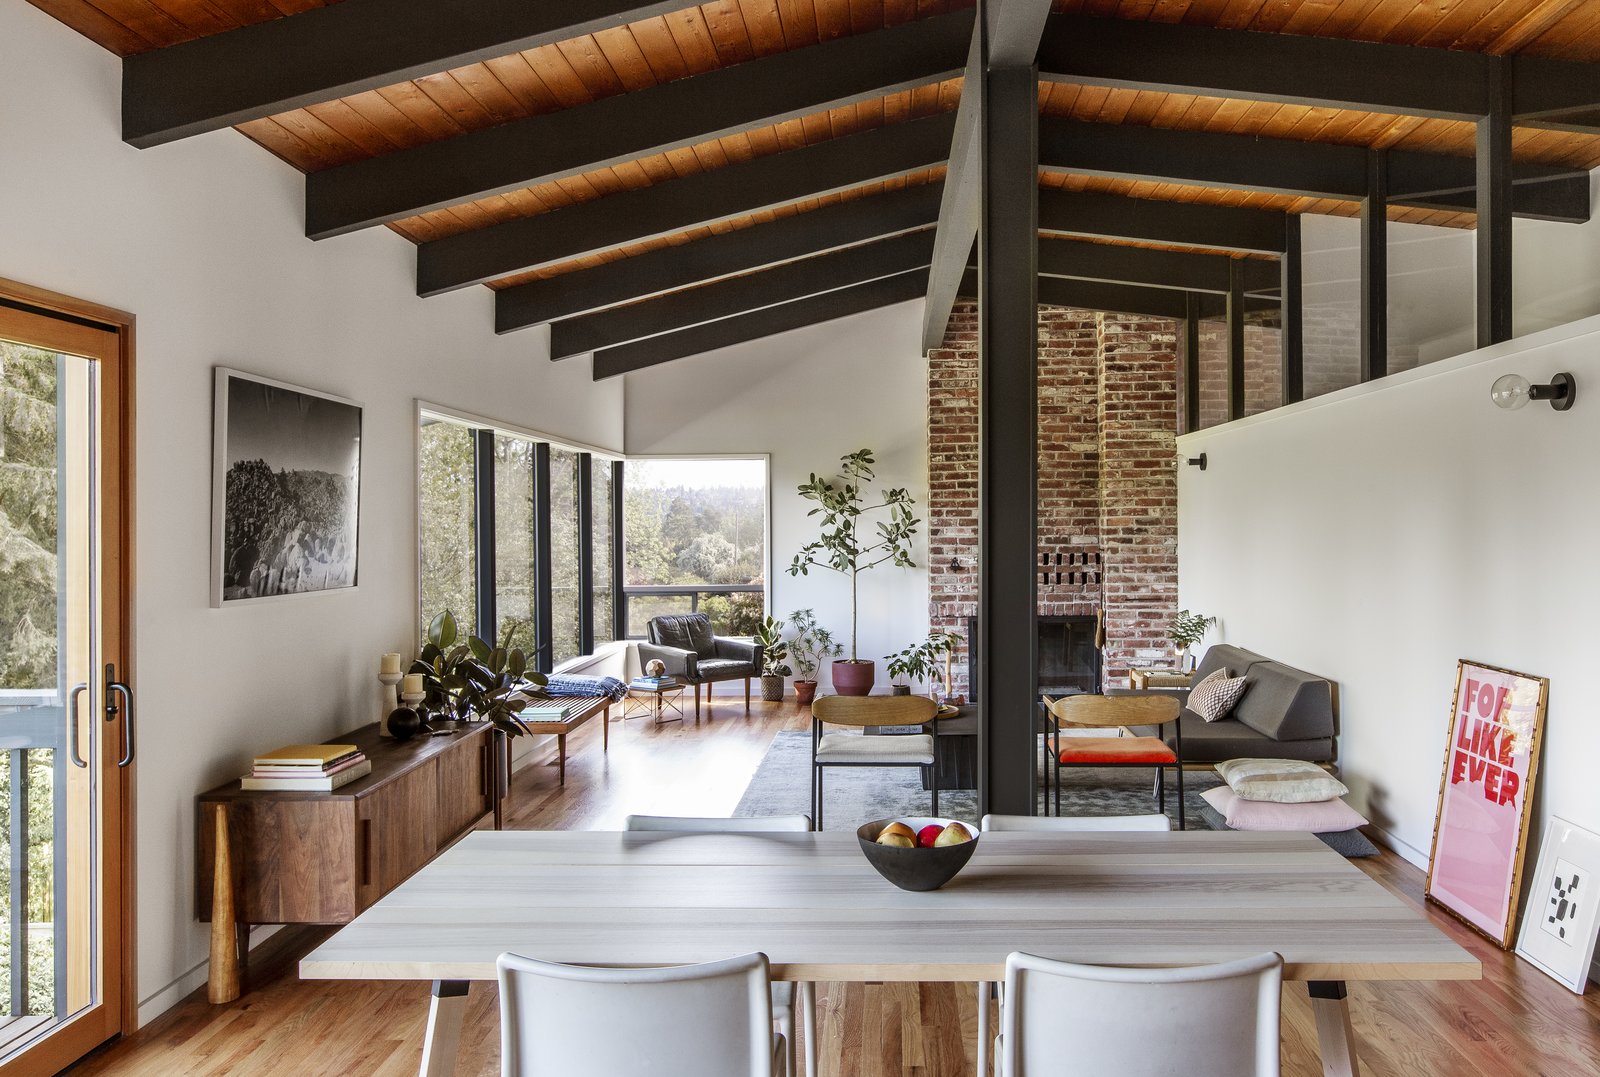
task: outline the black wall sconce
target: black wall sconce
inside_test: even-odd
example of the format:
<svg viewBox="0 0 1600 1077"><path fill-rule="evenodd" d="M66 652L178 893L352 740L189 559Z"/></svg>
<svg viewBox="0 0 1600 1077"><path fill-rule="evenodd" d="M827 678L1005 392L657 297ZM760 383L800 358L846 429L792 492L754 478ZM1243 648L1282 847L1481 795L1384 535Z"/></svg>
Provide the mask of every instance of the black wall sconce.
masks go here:
<svg viewBox="0 0 1600 1077"><path fill-rule="evenodd" d="M1570 409L1575 399L1576 389L1575 380L1570 373L1562 372L1554 375L1550 384L1534 385L1525 377L1519 374L1506 374L1496 379L1491 387L1491 399L1496 406L1504 410L1516 410L1522 408L1531 400L1547 400L1555 411L1565 411Z"/></svg>
<svg viewBox="0 0 1600 1077"><path fill-rule="evenodd" d="M1197 467L1202 471L1207 470L1208 464L1208 458L1207 453L1203 452L1197 457L1188 458L1186 462L1189 466Z"/></svg>

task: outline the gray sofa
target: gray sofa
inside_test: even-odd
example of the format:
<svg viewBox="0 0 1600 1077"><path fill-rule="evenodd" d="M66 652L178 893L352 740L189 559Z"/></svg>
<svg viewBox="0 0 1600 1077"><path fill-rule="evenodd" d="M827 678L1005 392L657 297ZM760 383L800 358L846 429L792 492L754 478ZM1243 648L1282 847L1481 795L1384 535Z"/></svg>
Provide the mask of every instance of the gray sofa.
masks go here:
<svg viewBox="0 0 1600 1077"><path fill-rule="evenodd" d="M701 685L707 685L707 702L709 706L711 682L744 679L745 711L750 707L750 679L759 675L763 660L763 648L752 640L714 636L709 616L699 613L683 615L665 615L652 618L647 625L649 642L637 645L641 670L652 658L663 661L667 673L694 687L695 718L701 717Z"/></svg>
<svg viewBox="0 0 1600 1077"><path fill-rule="evenodd" d="M1182 756L1185 763L1217 762L1240 757L1297 759L1320 763L1337 762L1337 728L1334 685L1328 680L1238 647L1217 644L1207 651L1194 674L1194 684L1217 669L1225 668L1230 676L1245 675L1248 687L1230 715L1210 723L1185 707L1181 713ZM1187 703L1188 689L1148 690L1159 694L1177 694ZM1141 735L1158 735L1153 726L1134 730ZM1169 744L1177 738L1169 732Z"/></svg>

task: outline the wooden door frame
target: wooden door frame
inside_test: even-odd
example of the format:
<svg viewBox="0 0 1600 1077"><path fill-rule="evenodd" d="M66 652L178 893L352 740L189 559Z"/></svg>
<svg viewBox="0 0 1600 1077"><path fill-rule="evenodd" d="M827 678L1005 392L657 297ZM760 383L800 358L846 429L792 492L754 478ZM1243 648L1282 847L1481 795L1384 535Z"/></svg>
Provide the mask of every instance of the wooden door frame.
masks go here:
<svg viewBox="0 0 1600 1077"><path fill-rule="evenodd" d="M135 316L117 309L0 277L0 303L36 313L112 328L117 338L116 396L120 406L102 413L102 462L115 460L115 466L103 467L101 474L104 510L101 519L103 548L120 551L120 559L105 558L101 566L102 585L115 591L120 600L104 607L101 628L104 661L115 662L122 680L137 686L133 657L134 505L135 391L134 366ZM108 976L106 988L118 996L107 1004L116 1019L116 1033L129 1034L138 1027L135 807L135 765L117 769L101 790L104 800L115 807L119 829L110 845L117 855L109 857L104 870L121 873L121 908L103 910L103 927L107 956L117 954L122 974L114 981Z"/></svg>

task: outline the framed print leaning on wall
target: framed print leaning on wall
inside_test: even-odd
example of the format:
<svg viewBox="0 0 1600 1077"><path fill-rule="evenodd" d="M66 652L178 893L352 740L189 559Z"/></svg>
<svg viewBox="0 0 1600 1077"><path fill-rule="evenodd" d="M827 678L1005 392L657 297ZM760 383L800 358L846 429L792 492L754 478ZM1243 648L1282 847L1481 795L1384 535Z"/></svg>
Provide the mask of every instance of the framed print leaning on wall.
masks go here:
<svg viewBox="0 0 1600 1077"><path fill-rule="evenodd" d="M1547 700L1548 680L1461 659L1458 669L1426 887L1427 897L1504 948L1510 949Z"/></svg>
<svg viewBox="0 0 1600 1077"><path fill-rule="evenodd" d="M353 401L220 367L216 369L212 523L212 606L220 607L284 596L356 587L357 574L362 408Z"/></svg>
<svg viewBox="0 0 1600 1077"><path fill-rule="evenodd" d="M1585 991L1593 962L1600 923L1600 836L1554 816L1544 834L1515 952L1581 996Z"/></svg>

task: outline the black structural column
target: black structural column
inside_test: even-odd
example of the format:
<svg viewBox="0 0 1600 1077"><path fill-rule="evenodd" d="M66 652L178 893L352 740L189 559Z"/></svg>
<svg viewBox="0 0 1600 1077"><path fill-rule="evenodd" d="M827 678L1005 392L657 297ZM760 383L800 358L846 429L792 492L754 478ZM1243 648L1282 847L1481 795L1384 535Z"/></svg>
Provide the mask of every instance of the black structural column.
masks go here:
<svg viewBox="0 0 1600 1077"><path fill-rule="evenodd" d="M1185 341L1184 364L1185 414L1184 433L1192 433L1200 429L1201 415L1200 386L1200 325L1201 315L1199 297L1193 293L1185 293Z"/></svg>
<svg viewBox="0 0 1600 1077"><path fill-rule="evenodd" d="M1282 403L1289 404L1303 400L1304 394L1303 279L1301 222L1298 215L1286 215L1284 250L1280 261L1281 281L1281 346L1282 368L1281 373Z"/></svg>
<svg viewBox="0 0 1600 1077"><path fill-rule="evenodd" d="M611 463L611 580L613 613L612 640L626 640L628 636L626 597L624 593L625 576L624 572L623 527L625 465L620 459Z"/></svg>
<svg viewBox="0 0 1600 1077"><path fill-rule="evenodd" d="M1387 375L1387 261L1386 208L1388 200L1388 163L1385 150L1368 150L1368 195L1361 203L1360 283L1361 287L1360 356L1360 379L1364 383Z"/></svg>
<svg viewBox="0 0 1600 1077"><path fill-rule="evenodd" d="M593 654L596 630L594 614L593 491L592 468L593 456L588 453L579 453L578 458L577 494L579 618L579 646L581 654Z"/></svg>
<svg viewBox="0 0 1600 1077"><path fill-rule="evenodd" d="M1510 339L1513 335L1512 300L1513 243L1511 206L1512 122L1512 82L1506 57L1488 57L1487 98L1490 110L1476 125L1476 193L1477 205L1476 256L1476 320L1479 348Z"/></svg>
<svg viewBox="0 0 1600 1077"><path fill-rule="evenodd" d="M986 69L981 99L982 209L979 232L980 441L978 650L986 663L978 678L983 729L979 800L982 813L1035 814L1035 749L1037 664L1035 555L1037 443L1037 69L1030 65Z"/></svg>
<svg viewBox="0 0 1600 1077"><path fill-rule="evenodd" d="M534 566L535 668L540 672L549 673L553 667L553 576L551 519L551 464L549 443L537 442L534 446Z"/></svg>
<svg viewBox="0 0 1600 1077"><path fill-rule="evenodd" d="M497 597L496 593L495 458L494 452L495 432L491 429L474 429L472 433L475 473L474 539L476 610L475 608L476 636L487 641L495 641L498 634Z"/></svg>
<svg viewBox="0 0 1600 1077"><path fill-rule="evenodd" d="M1229 290L1227 297L1228 379L1229 421L1244 418L1246 413L1245 382L1245 329L1244 322L1245 300L1242 264L1237 258L1230 261Z"/></svg>

